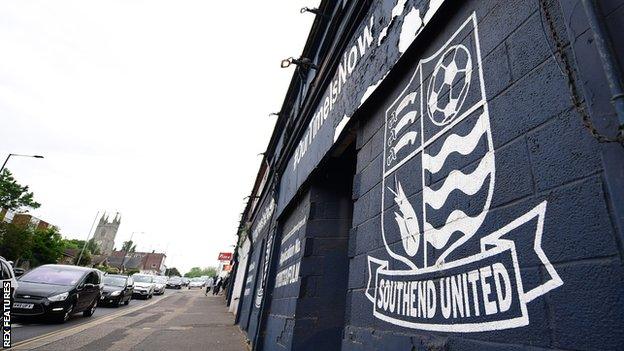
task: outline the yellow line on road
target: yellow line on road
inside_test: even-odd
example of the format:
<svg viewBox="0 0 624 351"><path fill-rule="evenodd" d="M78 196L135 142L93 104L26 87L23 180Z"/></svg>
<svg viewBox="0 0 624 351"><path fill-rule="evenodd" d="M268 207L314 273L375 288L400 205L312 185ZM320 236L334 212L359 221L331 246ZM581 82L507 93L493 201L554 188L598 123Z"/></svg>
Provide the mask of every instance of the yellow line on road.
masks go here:
<svg viewBox="0 0 624 351"><path fill-rule="evenodd" d="M74 327L67 329L63 329L54 331L19 342L12 345L12 349L19 350L24 350L32 344L38 343L35 347L40 347L57 340L54 337L66 334L68 336L77 333L95 326L109 321L121 316L137 311L155 304L173 295L169 294L149 303L115 313L103 316L90 322L82 323Z"/></svg>

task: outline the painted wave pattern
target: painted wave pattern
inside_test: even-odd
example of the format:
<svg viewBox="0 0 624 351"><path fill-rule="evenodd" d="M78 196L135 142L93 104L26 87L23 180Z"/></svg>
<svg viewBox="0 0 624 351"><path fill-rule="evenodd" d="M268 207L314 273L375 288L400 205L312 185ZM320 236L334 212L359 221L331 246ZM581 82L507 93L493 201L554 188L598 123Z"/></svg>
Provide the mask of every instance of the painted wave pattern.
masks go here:
<svg viewBox="0 0 624 351"><path fill-rule="evenodd" d="M456 169L450 172L439 189L434 190L425 185L423 192L423 202L431 208L428 213L439 210L443 210L451 194L457 191L462 193L466 196L473 196L487 188L489 198L492 193L495 164L494 153L489 145L490 151L485 153L481 158L476 168L468 174ZM444 259L450 252L470 237L475 234L483 222L489 206L489 201L486 201L482 210L476 215L470 216L460 209L454 209L447 217L444 224L436 228L426 220L424 224L425 240L437 250L445 249L438 258L439 261ZM479 142L485 134L489 132L489 120L486 112L483 112L470 132L464 136L453 134L446 138L439 152L435 155L429 155L423 150L423 169L433 174L439 173L451 154L458 153L465 156L476 152ZM463 234L461 239L449 244L451 235L456 232Z"/></svg>

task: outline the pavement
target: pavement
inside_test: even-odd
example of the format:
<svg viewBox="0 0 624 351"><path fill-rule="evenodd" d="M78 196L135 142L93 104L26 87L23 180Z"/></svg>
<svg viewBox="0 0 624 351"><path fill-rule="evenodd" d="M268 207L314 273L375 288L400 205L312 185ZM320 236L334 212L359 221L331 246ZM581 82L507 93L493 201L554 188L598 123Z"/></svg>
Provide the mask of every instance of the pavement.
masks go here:
<svg viewBox="0 0 624 351"><path fill-rule="evenodd" d="M155 296L152 300L142 301L132 300L129 306L114 308L99 307L94 316L86 319L80 313L63 325L29 323L21 322L13 327L13 350L80 351L130 351L147 350L151 351L170 350L200 350L233 351L248 350L243 333L234 323L234 316L227 311L223 296L204 295L202 290L167 290L165 296Z"/></svg>

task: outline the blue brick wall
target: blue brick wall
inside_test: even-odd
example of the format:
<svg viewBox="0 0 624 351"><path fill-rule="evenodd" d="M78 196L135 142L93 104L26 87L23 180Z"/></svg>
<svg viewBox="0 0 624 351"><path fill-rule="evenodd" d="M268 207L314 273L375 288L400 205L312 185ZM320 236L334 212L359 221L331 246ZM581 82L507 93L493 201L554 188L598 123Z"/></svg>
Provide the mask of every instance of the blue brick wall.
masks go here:
<svg viewBox="0 0 624 351"><path fill-rule="evenodd" d="M624 349L624 274L618 243L620 233L610 199L618 194L610 190L604 162L606 151L622 164L622 150L598 143L583 125L578 111L571 104L567 82L554 58L541 22L537 1L509 1L470 1L449 6L442 21L401 60L401 65L375 95L379 102L368 105L358 128L356 173L354 179L354 212L349 247L349 271L346 320L342 344L342 350L442 350L607 349L611 350ZM495 158L496 179L489 212L476 237L494 232L543 202L547 201L541 242L543 250L564 284L527 303L528 325L480 332L429 331L388 322L373 316L373 304L366 295L369 278L369 257L388 261L391 269L406 269L405 265L392 258L385 247L381 233L382 188L386 110L402 92L422 58L433 55L473 12L477 19L485 89ZM541 285L551 277L535 253L532 238L523 237L516 240L521 280L528 287ZM576 67L588 78L582 82L588 92L604 86L598 60L577 47L566 46L567 54L592 63L591 67ZM614 127L612 109L603 91L590 94L592 111L600 127ZM621 27L623 6L621 1L606 1L602 6L614 29ZM479 251L479 240L470 240L447 257L448 263ZM563 16L567 3L560 10L558 2L550 0L549 5L562 37L568 38ZM478 159L467 157L449 158L450 166L461 170L473 169ZM575 46L587 44L586 29L571 21L579 40L574 42ZM404 191L416 198L423 192L420 185L404 184ZM432 175L429 184L442 184L446 178ZM464 136L468 131L458 124L456 132ZM390 248L400 248L400 242L387 243ZM431 145L436 153L441 146Z"/></svg>
<svg viewBox="0 0 624 351"><path fill-rule="evenodd" d="M267 307L268 313L263 344L263 348L267 350L288 350L292 349L297 314L296 313L297 305L301 292L302 281L300 277L300 273L284 275L291 267L300 266L305 249L307 223L306 222L310 215L310 195L308 191L301 195L293 209L285 213L282 218L276 244L279 251L276 273L276 284L270 295L270 303ZM297 243L300 245L298 249L294 248ZM291 253L286 252L290 247Z"/></svg>
<svg viewBox="0 0 624 351"><path fill-rule="evenodd" d="M266 296L268 300L266 321L263 326L262 349L269 350L337 350L340 346L344 321L346 282L348 272L347 257L351 219L351 180L353 172L351 165L355 163L353 151L351 161L326 167L313 178L309 185L278 220L279 224L276 246L278 250L275 272L275 282ZM282 275L294 266L298 267L292 274Z"/></svg>

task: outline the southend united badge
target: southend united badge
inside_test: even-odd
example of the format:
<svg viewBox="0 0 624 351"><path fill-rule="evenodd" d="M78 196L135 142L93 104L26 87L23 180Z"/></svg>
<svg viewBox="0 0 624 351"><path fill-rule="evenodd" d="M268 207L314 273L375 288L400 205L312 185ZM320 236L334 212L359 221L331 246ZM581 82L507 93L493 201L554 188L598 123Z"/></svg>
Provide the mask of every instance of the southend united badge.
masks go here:
<svg viewBox="0 0 624 351"><path fill-rule="evenodd" d="M495 230L483 233L483 225L490 209L496 178L496 160L484 83L476 17L473 13L435 54L420 61L410 81L399 96L386 110L381 211L381 235L390 260L368 257L368 283L366 295L373 304L373 313L376 318L404 327L426 330L457 332L474 332L512 328L530 324L526 305L534 299L564 284L540 247L547 202L543 202L511 222L504 223ZM531 238L533 244L531 249L546 273L546 278L537 284L523 286L518 253L514 241L516 237Z"/></svg>

